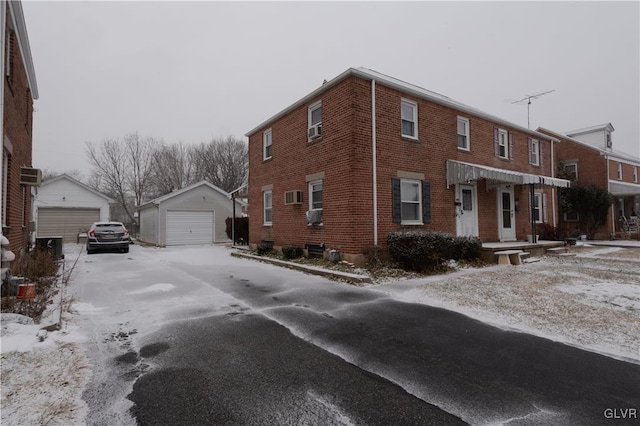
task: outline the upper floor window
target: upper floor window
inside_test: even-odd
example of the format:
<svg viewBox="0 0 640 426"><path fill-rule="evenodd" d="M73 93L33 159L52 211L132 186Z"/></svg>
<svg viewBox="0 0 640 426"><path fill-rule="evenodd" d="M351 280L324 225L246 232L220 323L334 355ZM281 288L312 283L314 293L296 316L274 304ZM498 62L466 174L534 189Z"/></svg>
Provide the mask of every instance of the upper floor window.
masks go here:
<svg viewBox="0 0 640 426"><path fill-rule="evenodd" d="M497 153L500 158L509 158L509 147L508 132L502 129L498 129L497 149Z"/></svg>
<svg viewBox="0 0 640 426"><path fill-rule="evenodd" d="M417 103L407 100L402 99L401 104L401 122L402 128L401 132L402 136L404 136L412 138L417 139L417 110L418 106Z"/></svg>
<svg viewBox="0 0 640 426"><path fill-rule="evenodd" d="M263 158L264 160L269 159L272 157L272 130L270 129L263 133Z"/></svg>
<svg viewBox="0 0 640 426"><path fill-rule="evenodd" d="M14 53L15 49L16 41L15 31L9 30L8 34L5 60L5 76L9 77L9 81L12 82L12 78L14 73L14 59L15 55Z"/></svg>
<svg viewBox="0 0 640 426"><path fill-rule="evenodd" d="M564 170L566 177L566 179L573 181L577 181L578 177L578 170L577 163L568 163L564 164Z"/></svg>
<svg viewBox="0 0 640 426"><path fill-rule="evenodd" d="M313 182L309 182L309 210L322 210L323 206L323 185L322 181L315 181Z"/></svg>
<svg viewBox="0 0 640 426"><path fill-rule="evenodd" d="M634 166L633 171L633 182L636 183L638 182L638 167L636 166Z"/></svg>
<svg viewBox="0 0 640 426"><path fill-rule="evenodd" d="M623 176L622 169L622 163L618 162L617 165L617 178L618 180L622 180Z"/></svg>
<svg viewBox="0 0 640 426"><path fill-rule="evenodd" d="M611 148L612 146L612 142L611 133L607 132L606 135L606 146L607 148Z"/></svg>
<svg viewBox="0 0 640 426"><path fill-rule="evenodd" d="M469 121L467 118L459 117L457 119L457 145L459 149L466 150L470 150L469 129Z"/></svg>
<svg viewBox="0 0 640 426"><path fill-rule="evenodd" d="M533 165L540 165L540 145L538 140L533 139L529 139L529 163Z"/></svg>
<svg viewBox="0 0 640 426"><path fill-rule="evenodd" d="M318 138L322 135L322 102L320 101L315 103L308 108L308 138L312 140Z"/></svg>

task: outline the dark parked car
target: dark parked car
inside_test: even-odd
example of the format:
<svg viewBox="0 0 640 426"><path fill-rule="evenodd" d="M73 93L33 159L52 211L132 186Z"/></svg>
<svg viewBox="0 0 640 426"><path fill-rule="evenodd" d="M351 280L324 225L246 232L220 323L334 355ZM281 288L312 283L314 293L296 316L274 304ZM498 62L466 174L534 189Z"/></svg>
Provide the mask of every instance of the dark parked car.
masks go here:
<svg viewBox="0 0 640 426"><path fill-rule="evenodd" d="M86 248L88 255L99 251L107 251L118 250L128 254L131 240L129 233L125 226L120 222L97 222L92 224L87 233L87 239Z"/></svg>

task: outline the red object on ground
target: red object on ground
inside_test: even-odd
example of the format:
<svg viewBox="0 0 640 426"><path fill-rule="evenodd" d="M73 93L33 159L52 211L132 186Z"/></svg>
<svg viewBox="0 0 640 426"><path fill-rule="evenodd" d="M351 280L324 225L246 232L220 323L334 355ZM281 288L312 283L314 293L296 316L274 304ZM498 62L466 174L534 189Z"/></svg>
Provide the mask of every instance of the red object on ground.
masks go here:
<svg viewBox="0 0 640 426"><path fill-rule="evenodd" d="M31 299L35 298L36 294L36 285L34 284L20 284L18 287L17 299Z"/></svg>

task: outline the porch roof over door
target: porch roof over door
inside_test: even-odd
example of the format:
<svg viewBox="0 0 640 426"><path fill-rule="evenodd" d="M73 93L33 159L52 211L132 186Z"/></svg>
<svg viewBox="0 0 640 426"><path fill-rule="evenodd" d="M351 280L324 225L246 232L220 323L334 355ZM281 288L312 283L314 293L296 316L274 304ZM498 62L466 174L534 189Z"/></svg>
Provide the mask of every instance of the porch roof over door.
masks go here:
<svg viewBox="0 0 640 426"><path fill-rule="evenodd" d="M446 166L447 182L447 187L457 184L482 179L501 183L521 185L530 184L568 188L571 183L569 180L540 175L525 173L509 170L496 168L488 166L469 163L452 160L447 160Z"/></svg>
<svg viewBox="0 0 640 426"><path fill-rule="evenodd" d="M617 196L629 196L640 195L640 184L620 182L609 181L609 191L612 195Z"/></svg>

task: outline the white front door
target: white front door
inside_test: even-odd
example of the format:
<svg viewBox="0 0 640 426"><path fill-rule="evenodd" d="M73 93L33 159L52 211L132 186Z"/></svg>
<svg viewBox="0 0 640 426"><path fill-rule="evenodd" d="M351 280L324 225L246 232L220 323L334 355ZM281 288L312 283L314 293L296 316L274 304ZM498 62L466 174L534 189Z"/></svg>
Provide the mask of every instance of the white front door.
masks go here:
<svg viewBox="0 0 640 426"><path fill-rule="evenodd" d="M476 188L475 184L457 184L456 203L456 220L457 236L478 236L478 222L477 203Z"/></svg>
<svg viewBox="0 0 640 426"><path fill-rule="evenodd" d="M500 186L497 191L498 203L498 229L500 241L516 241L516 236L514 200L514 191L512 185Z"/></svg>

